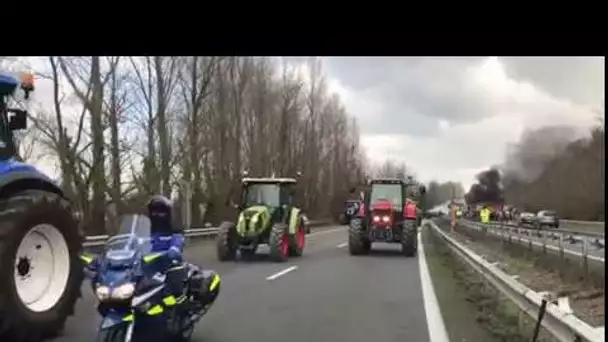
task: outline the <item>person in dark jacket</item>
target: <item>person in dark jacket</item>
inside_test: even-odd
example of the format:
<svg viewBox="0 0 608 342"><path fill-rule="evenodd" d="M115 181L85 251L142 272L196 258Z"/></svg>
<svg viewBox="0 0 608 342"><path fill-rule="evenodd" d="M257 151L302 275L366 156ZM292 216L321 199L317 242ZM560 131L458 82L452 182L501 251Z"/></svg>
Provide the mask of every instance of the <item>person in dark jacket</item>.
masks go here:
<svg viewBox="0 0 608 342"><path fill-rule="evenodd" d="M184 289L184 285L188 272L188 266L183 260L184 235L183 230L175 227L172 220L173 204L171 200L161 195L156 195L151 197L147 205L147 212L151 225L150 229L151 237L152 252L166 252L166 256L173 265L166 270L166 283L169 290L173 295L180 295Z"/></svg>

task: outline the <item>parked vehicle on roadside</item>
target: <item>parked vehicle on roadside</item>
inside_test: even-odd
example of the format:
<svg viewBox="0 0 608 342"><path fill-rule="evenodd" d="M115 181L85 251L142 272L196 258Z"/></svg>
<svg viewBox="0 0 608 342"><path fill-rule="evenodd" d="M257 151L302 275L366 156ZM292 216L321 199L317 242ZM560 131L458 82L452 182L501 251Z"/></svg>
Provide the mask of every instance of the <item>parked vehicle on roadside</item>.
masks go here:
<svg viewBox="0 0 608 342"><path fill-rule="evenodd" d="M534 213L527 212L523 212L519 215L518 220L518 225L522 226L523 225L535 225L536 223L536 215L532 214Z"/></svg>
<svg viewBox="0 0 608 342"><path fill-rule="evenodd" d="M537 227L541 228L546 227L555 228L559 228L559 219L557 216L556 212L551 210L542 210L537 213L536 218L536 223Z"/></svg>

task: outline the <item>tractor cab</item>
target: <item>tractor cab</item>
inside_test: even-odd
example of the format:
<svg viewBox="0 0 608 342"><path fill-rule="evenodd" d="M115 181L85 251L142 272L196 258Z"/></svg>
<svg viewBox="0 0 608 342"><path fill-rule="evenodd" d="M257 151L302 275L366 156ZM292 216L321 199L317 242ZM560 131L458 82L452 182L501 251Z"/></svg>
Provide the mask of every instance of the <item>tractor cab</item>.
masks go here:
<svg viewBox="0 0 608 342"><path fill-rule="evenodd" d="M261 206L268 208L271 218L271 222L280 222L285 215L289 214L289 210L294 204L295 185L298 183L295 178L242 178L242 184L243 188L240 209L243 210L254 209Z"/></svg>
<svg viewBox="0 0 608 342"><path fill-rule="evenodd" d="M377 178L369 181L363 196L363 204L360 208L359 215L367 218L373 222L379 223L383 223L392 225L403 221L403 212L406 201L406 195L407 185L405 181L401 179L383 178Z"/></svg>

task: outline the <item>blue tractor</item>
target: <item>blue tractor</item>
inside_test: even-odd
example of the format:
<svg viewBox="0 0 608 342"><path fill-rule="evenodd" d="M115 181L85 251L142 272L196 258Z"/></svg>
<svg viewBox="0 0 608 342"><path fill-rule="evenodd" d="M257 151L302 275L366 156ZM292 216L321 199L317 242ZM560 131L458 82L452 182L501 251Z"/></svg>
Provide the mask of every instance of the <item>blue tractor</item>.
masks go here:
<svg viewBox="0 0 608 342"><path fill-rule="evenodd" d="M33 166L20 161L13 132L27 128L27 111L8 108L7 104L16 91L24 91L26 100L34 89L33 76L27 75L21 79L0 72L0 341L23 342L39 341L60 334L68 316L73 314L76 301L79 297L83 274L79 253L82 245L82 238L70 204L60 188L49 178Z"/></svg>

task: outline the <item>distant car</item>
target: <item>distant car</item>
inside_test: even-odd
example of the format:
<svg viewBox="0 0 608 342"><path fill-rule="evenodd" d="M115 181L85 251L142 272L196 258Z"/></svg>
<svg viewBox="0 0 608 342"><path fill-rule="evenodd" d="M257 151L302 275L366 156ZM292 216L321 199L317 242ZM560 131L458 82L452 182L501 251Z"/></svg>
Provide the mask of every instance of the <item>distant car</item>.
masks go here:
<svg viewBox="0 0 608 342"><path fill-rule="evenodd" d="M536 215L532 214L534 213L526 212L522 212L519 216L519 217L518 221L519 225L527 225L525 224L531 225L535 225L536 223Z"/></svg>
<svg viewBox="0 0 608 342"><path fill-rule="evenodd" d="M536 223L538 227L543 228L541 227L546 227L559 228L559 220L557 216L555 211L547 210L542 210L537 213L536 218Z"/></svg>

